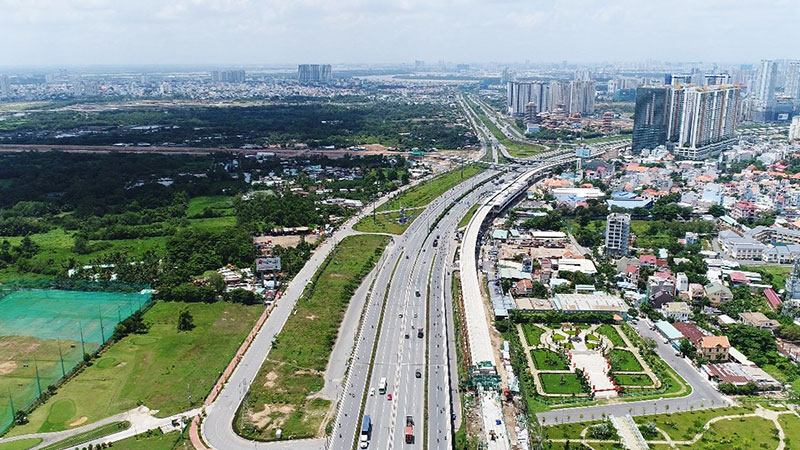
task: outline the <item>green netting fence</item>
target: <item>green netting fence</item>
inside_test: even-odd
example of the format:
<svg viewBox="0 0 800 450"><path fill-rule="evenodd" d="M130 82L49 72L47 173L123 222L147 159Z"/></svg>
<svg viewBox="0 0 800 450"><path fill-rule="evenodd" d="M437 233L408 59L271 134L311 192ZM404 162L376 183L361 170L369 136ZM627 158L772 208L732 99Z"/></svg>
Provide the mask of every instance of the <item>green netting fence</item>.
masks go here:
<svg viewBox="0 0 800 450"><path fill-rule="evenodd" d="M93 353L112 336L115 326L135 312L149 304L151 296L142 286L115 284L107 284L104 291L98 284L55 283L51 281L0 285L0 435L12 425L14 412L27 409L46 393L50 385L55 385L81 362L85 353ZM81 290L48 289L54 286L77 288ZM39 286L47 289L32 288Z"/></svg>

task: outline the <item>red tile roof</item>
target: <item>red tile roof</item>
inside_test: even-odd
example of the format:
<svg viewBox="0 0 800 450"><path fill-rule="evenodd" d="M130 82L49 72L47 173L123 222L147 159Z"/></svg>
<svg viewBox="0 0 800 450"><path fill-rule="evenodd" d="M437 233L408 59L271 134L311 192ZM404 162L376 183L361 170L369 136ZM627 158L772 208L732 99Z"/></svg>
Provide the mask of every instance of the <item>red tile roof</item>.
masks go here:
<svg viewBox="0 0 800 450"><path fill-rule="evenodd" d="M777 310L782 301L774 291L773 289L765 289L764 294L768 303L773 310Z"/></svg>
<svg viewBox="0 0 800 450"><path fill-rule="evenodd" d="M689 341L695 344L702 339L705 335L701 331L694 323L677 322L673 324L673 327L683 334Z"/></svg>

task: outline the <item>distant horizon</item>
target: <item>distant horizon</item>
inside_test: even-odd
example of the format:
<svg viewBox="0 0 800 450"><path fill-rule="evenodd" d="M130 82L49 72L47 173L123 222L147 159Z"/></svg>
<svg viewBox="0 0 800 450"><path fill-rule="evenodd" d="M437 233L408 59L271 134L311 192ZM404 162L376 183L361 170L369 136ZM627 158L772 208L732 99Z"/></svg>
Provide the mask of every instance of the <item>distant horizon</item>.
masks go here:
<svg viewBox="0 0 800 450"><path fill-rule="evenodd" d="M795 22L800 15L800 2L785 0L745 0L736 2L676 0L668 5L637 0L474 0L299 0L291 2L280 0L77 0L0 0L0 67L173 66L283 65L290 61L344 64L395 64L417 60L433 61L562 61L583 64L617 61L757 61L763 59L800 59L800 29Z"/></svg>

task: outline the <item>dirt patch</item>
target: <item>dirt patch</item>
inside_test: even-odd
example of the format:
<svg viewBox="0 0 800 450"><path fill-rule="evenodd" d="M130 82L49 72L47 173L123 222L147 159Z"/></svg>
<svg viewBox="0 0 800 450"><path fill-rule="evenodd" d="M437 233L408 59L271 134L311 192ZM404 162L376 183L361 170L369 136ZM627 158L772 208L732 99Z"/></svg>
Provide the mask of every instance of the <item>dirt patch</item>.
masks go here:
<svg viewBox="0 0 800 450"><path fill-rule="evenodd" d="M7 375L13 372L17 367L17 366L16 362L12 361L6 361L8 362L4 362L0 363L0 376L5 375Z"/></svg>
<svg viewBox="0 0 800 450"><path fill-rule="evenodd" d="M122 362L121 362L114 367L116 368L121 368L123 367L128 363L124 361Z"/></svg>
<svg viewBox="0 0 800 450"><path fill-rule="evenodd" d="M282 427L289 416L291 414L295 411L295 407L289 405L276 406L278 405L265 404L263 409L257 413L250 414L250 419L253 424L260 429L276 429ZM279 414L279 416L272 418L273 414Z"/></svg>
<svg viewBox="0 0 800 450"><path fill-rule="evenodd" d="M84 416L69 424L70 427L76 427L82 425L88 421L88 417L86 416Z"/></svg>
<svg viewBox="0 0 800 450"><path fill-rule="evenodd" d="M312 321L317 319L318 317L318 316L311 314L313 315L309 315L305 316L305 318Z"/></svg>
<svg viewBox="0 0 800 450"><path fill-rule="evenodd" d="M280 376L274 371L270 371L266 376L266 382L264 383L264 387L271 388L275 386L275 380Z"/></svg>

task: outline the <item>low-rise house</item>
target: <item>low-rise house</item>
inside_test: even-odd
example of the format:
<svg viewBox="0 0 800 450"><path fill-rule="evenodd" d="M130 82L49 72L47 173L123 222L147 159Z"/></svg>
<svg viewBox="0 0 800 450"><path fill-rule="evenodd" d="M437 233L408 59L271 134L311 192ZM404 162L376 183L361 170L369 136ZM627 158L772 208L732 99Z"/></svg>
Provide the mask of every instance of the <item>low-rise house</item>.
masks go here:
<svg viewBox="0 0 800 450"><path fill-rule="evenodd" d="M676 321L687 321L691 312L691 307L687 303L683 302L670 302L662 305L661 310L662 315L668 318L672 318Z"/></svg>
<svg viewBox="0 0 800 450"><path fill-rule="evenodd" d="M722 284L718 282L713 282L705 287L705 295L710 301L712 306L717 306L720 304L725 303L733 299L733 295L730 289Z"/></svg>
<svg viewBox="0 0 800 450"><path fill-rule="evenodd" d="M731 347L727 336L705 336L701 338L697 347L697 351L706 359L712 361L724 361L728 360L729 356L728 354Z"/></svg>
<svg viewBox="0 0 800 450"><path fill-rule="evenodd" d="M776 320L767 318L763 313L757 311L751 312L743 312L739 314L742 323L748 325L762 329L773 331L779 327L780 323Z"/></svg>

